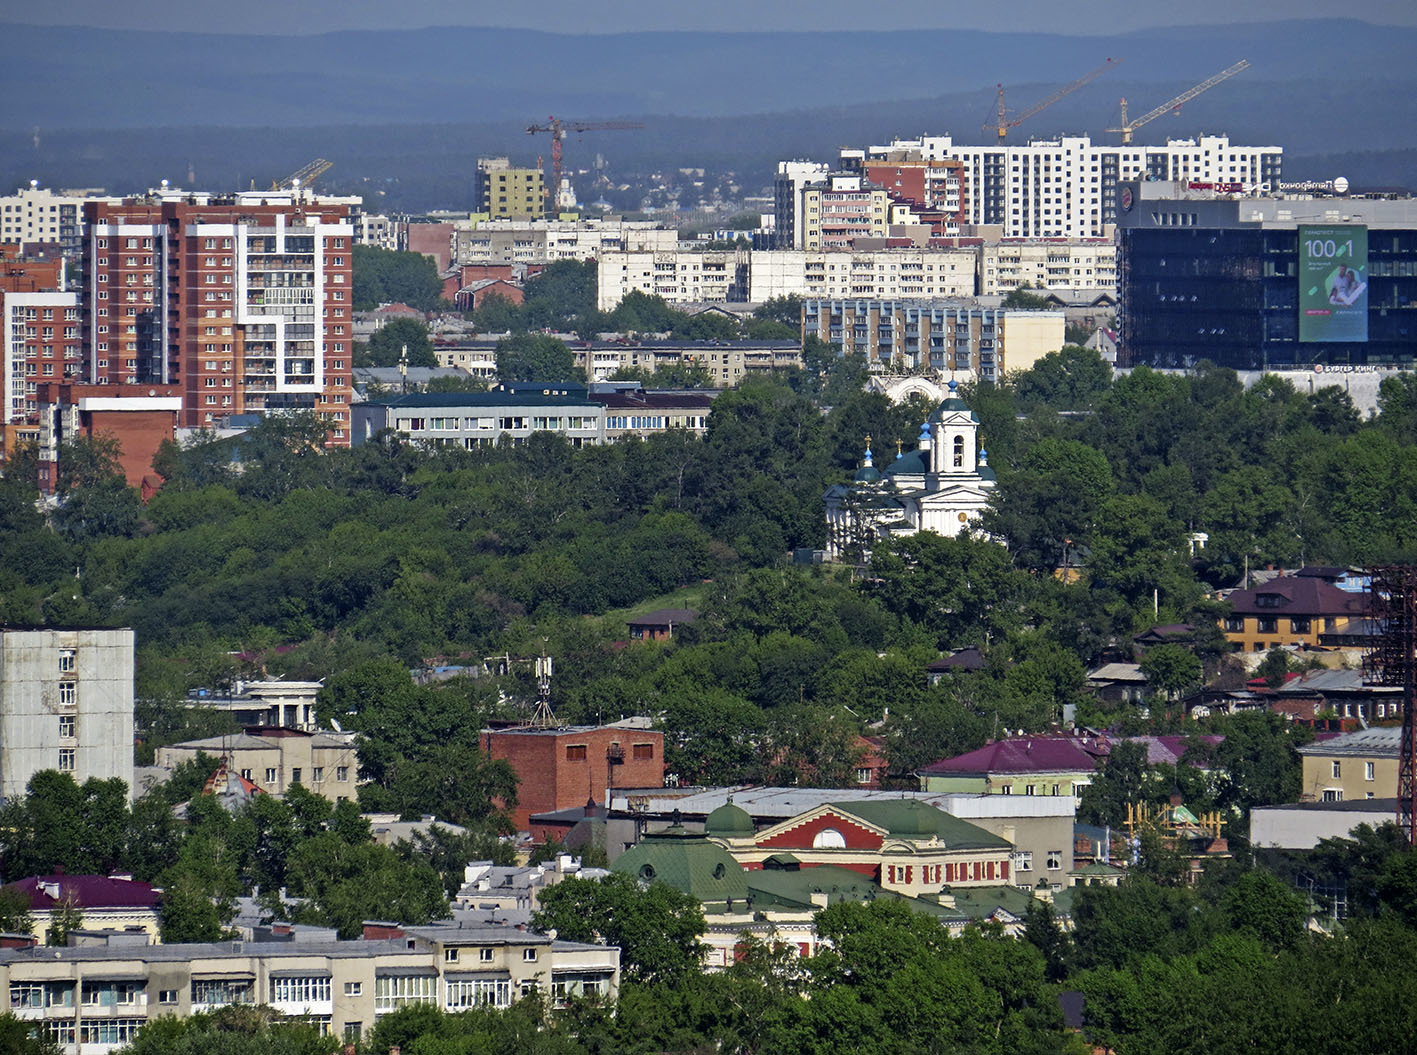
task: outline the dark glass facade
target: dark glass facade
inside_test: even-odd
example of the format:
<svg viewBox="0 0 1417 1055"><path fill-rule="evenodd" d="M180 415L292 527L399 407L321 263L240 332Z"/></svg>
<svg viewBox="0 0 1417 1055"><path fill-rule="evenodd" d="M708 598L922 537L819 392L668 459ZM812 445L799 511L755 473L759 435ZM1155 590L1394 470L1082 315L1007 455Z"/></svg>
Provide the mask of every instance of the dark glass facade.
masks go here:
<svg viewBox="0 0 1417 1055"><path fill-rule="evenodd" d="M1187 367L1203 359L1240 370L1321 364L1392 364L1412 367L1417 359L1417 230L1369 229L1369 318L1367 343L1300 343L1298 339L1298 231L1251 227L1227 228L1183 227L1119 227L1118 271L1120 347L1118 364Z"/></svg>

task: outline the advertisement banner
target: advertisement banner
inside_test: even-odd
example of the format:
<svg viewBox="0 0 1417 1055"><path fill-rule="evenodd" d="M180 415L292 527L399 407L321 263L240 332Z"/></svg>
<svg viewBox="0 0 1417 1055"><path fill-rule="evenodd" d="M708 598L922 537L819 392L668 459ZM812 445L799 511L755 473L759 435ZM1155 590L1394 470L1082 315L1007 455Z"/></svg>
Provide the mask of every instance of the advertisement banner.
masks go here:
<svg viewBox="0 0 1417 1055"><path fill-rule="evenodd" d="M1299 341L1305 343L1328 342L1366 342L1368 337L1368 274L1367 227L1362 225L1305 226L1298 227Z"/></svg>

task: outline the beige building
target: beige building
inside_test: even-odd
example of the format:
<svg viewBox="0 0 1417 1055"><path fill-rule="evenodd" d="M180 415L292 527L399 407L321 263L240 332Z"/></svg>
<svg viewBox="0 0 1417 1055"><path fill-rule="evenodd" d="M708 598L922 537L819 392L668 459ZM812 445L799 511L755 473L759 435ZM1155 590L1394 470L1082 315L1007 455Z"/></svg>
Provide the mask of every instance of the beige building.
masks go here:
<svg viewBox="0 0 1417 1055"><path fill-rule="evenodd" d="M542 171L538 168L513 168L506 157L480 158L477 163L475 191L481 212L494 219L512 218L539 219L544 217L546 209L546 190Z"/></svg>
<svg viewBox="0 0 1417 1055"><path fill-rule="evenodd" d="M984 245L981 249L979 294L984 295L1003 295L1021 287L1044 288L1051 291L1096 290L1116 294L1116 245L1110 237L1074 240L1052 239L1047 240L1013 239Z"/></svg>
<svg viewBox="0 0 1417 1055"><path fill-rule="evenodd" d="M869 186L860 176L831 175L821 184L808 186L801 191L802 233L800 247L808 250L849 248L856 238L885 238L890 223L891 201L886 189Z"/></svg>
<svg viewBox="0 0 1417 1055"><path fill-rule="evenodd" d="M422 1003L451 1012L482 1006L502 1007L535 990L548 994L553 1007L581 994L613 999L619 988L619 949L559 941L507 925L405 927L367 924L365 939L334 941L332 932L275 926L260 941L181 945L147 945L137 936L118 936L82 947L2 949L0 957L0 1008L31 1024L70 1055L104 1055L125 1044L150 1020L164 1015L185 1016L230 1005L266 1004L282 1014L311 1022L325 1034L358 1040L385 1014Z"/></svg>
<svg viewBox="0 0 1417 1055"><path fill-rule="evenodd" d="M741 302L748 299L749 252L745 250L712 250L676 248L672 250L605 252L598 257L597 307L602 311L611 312L630 291L659 296L672 304Z"/></svg>
<svg viewBox="0 0 1417 1055"><path fill-rule="evenodd" d="M1401 735L1400 726L1378 726L1349 733L1324 741L1318 741L1298 748L1302 761L1301 801L1337 802L1391 797L1397 793Z"/></svg>
<svg viewBox="0 0 1417 1055"><path fill-rule="evenodd" d="M227 760L229 770L254 783L268 793L282 795L296 783L334 802L356 798L357 792L358 760L352 733L316 732L272 728L255 735L251 731L190 741L159 748L156 753L156 765L170 769L202 753Z"/></svg>
<svg viewBox="0 0 1417 1055"><path fill-rule="evenodd" d="M973 296L976 291L976 250L972 248L930 249L917 248L838 251L777 250L752 252L749 263L748 301L757 304L772 298L791 295L840 299L860 297L899 298L948 298Z"/></svg>
<svg viewBox="0 0 1417 1055"><path fill-rule="evenodd" d="M746 341L726 343L669 341L665 340L627 344L616 342L577 343L571 346L576 365L585 370L590 381L601 381L621 369L643 369L652 371L664 366L697 365L709 371L717 386L726 387L736 384L746 376L801 366L801 343L794 341Z"/></svg>
<svg viewBox="0 0 1417 1055"><path fill-rule="evenodd" d="M675 249L679 241L678 231L649 222L593 218L573 220L482 219L477 218L458 225L453 234L454 260L455 264L543 264L563 260L593 260L608 252L666 251Z"/></svg>

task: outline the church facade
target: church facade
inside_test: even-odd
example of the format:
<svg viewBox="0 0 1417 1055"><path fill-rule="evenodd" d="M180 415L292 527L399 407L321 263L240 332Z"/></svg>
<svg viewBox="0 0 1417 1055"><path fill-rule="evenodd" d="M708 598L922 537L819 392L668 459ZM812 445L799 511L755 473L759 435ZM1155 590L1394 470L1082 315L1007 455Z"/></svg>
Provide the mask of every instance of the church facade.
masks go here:
<svg viewBox="0 0 1417 1055"><path fill-rule="evenodd" d="M951 381L949 395L923 424L917 449L901 453L887 468L876 470L868 443L863 465L850 485L835 485L824 494L828 557L834 561L869 551L878 540L930 531L953 538L979 520L997 480L978 441L979 420L957 394L957 384Z"/></svg>

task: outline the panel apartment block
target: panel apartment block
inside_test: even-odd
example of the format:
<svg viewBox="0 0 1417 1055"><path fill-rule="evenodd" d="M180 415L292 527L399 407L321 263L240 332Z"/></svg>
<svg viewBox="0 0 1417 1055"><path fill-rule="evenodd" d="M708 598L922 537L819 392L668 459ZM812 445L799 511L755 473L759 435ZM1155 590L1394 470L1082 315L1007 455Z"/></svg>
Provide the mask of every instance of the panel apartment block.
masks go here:
<svg viewBox="0 0 1417 1055"><path fill-rule="evenodd" d="M686 248L652 252L601 252L597 265L597 305L600 311L613 311L627 293L636 291L661 297L668 303L718 303L747 301L748 295L749 253L745 250L705 250Z"/></svg>
<svg viewBox="0 0 1417 1055"><path fill-rule="evenodd" d="M777 297L793 295L826 298L871 297L890 298L903 297L934 298L967 297L975 295L977 250L971 248L853 250L849 252L792 250L753 251L750 256L748 300L756 304Z"/></svg>
<svg viewBox="0 0 1417 1055"><path fill-rule="evenodd" d="M152 197L86 205L84 341L88 380L104 385L179 383L183 392L182 426L211 426L220 415L310 409L330 420L335 445L348 444L352 351L351 315L352 247L356 233L348 202L328 203L289 194L246 194L227 197Z"/></svg>
<svg viewBox="0 0 1417 1055"><path fill-rule="evenodd" d="M23 795L32 775L51 768L71 775L77 782L118 777L132 789L134 718L134 633L129 629L0 628L0 798Z"/></svg>

